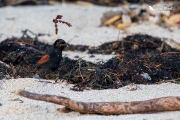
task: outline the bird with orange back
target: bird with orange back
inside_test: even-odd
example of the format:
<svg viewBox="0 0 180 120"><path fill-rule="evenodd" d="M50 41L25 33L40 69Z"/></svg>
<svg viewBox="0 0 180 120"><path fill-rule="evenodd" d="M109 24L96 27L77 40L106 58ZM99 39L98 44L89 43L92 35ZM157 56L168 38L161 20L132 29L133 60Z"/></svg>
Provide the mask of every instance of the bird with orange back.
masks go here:
<svg viewBox="0 0 180 120"><path fill-rule="evenodd" d="M62 39L57 39L54 43L52 47L45 55L41 57L41 59L37 62L38 68L47 69L49 69L53 71L57 70L59 67L59 65L62 59L62 52L66 46L66 42Z"/></svg>

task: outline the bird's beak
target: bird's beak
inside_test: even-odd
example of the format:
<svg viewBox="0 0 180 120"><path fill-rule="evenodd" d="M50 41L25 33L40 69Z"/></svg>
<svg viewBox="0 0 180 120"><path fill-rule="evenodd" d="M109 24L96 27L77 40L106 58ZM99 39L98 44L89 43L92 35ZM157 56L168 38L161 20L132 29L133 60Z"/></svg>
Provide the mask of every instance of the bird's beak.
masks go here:
<svg viewBox="0 0 180 120"><path fill-rule="evenodd" d="M59 46L64 46L64 44L60 44Z"/></svg>
<svg viewBox="0 0 180 120"><path fill-rule="evenodd" d="M66 44L60 44L59 46L63 48L67 47L66 46Z"/></svg>

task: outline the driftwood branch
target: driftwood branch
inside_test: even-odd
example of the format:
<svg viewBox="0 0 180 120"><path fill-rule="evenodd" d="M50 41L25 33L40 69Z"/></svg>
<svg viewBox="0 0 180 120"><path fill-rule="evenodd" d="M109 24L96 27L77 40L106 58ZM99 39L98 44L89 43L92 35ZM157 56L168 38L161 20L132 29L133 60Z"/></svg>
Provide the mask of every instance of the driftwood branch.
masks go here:
<svg viewBox="0 0 180 120"><path fill-rule="evenodd" d="M58 109L58 111L65 112L74 111L87 114L100 114L111 115L126 114L145 113L153 112L172 111L180 111L180 96L173 96L157 98L144 101L123 102L93 102L89 103L81 102L77 102L68 98L67 98L60 96L50 95L46 95L31 93L26 91L20 90L19 90L15 92L15 93L21 96L32 99L44 101L53 103L66 106L62 109Z"/></svg>

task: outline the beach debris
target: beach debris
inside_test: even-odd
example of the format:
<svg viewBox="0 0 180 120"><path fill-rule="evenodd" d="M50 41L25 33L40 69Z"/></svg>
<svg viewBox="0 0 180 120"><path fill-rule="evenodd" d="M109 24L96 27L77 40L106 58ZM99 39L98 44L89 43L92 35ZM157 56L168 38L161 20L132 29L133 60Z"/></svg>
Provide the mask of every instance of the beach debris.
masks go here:
<svg viewBox="0 0 180 120"><path fill-rule="evenodd" d="M39 38L37 37L46 36L50 36L50 34L39 33L37 34L28 29L23 30L22 31L21 30L22 34L21 38L31 38L29 39L34 38L36 40Z"/></svg>
<svg viewBox="0 0 180 120"><path fill-rule="evenodd" d="M157 37L149 36L151 35L137 34L133 34L135 35L130 35L124 38L120 41L117 41L107 42L99 46L91 48L88 51L88 53L93 54L112 54L110 53L115 52L117 54L129 53L133 51L138 53L139 52L143 53L152 51L161 52L175 52L179 51L180 47L179 43L173 40L167 41L168 42L173 45L172 46L172 47L166 43L167 42Z"/></svg>
<svg viewBox="0 0 180 120"><path fill-rule="evenodd" d="M79 1L79 0L75 2L77 5L88 6L92 6L93 4L89 2L85 1Z"/></svg>
<svg viewBox="0 0 180 120"><path fill-rule="evenodd" d="M170 17L167 21L167 25L170 26L175 26L180 25L180 14L175 14L171 16Z"/></svg>
<svg viewBox="0 0 180 120"><path fill-rule="evenodd" d="M124 4L139 4L137 3L142 4L154 4L160 1L161 0L152 0L154 1L150 0L88 0L84 1L80 0L66 0L66 2L80 3L79 4L81 5L88 6L93 4L103 6L113 6L111 7L118 6Z"/></svg>
<svg viewBox="0 0 180 120"><path fill-rule="evenodd" d="M20 5L47 5L48 4L48 0L36 0L38 1L34 0L3 0L0 2L0 6L2 3L2 6L8 6L13 5L11 6Z"/></svg>
<svg viewBox="0 0 180 120"><path fill-rule="evenodd" d="M125 29L129 27L135 26L145 21L147 21L161 26L164 27L179 26L180 24L179 10L178 6L180 3L175 1L173 2L159 2L153 5L151 4L136 5L130 4L121 5L121 9L119 9L112 11L108 11L104 13L103 14L101 18L101 22L100 26L112 26L119 29Z"/></svg>
<svg viewBox="0 0 180 120"><path fill-rule="evenodd" d="M145 79L149 80L152 80L149 74L147 73L143 73L139 75L143 76Z"/></svg>
<svg viewBox="0 0 180 120"><path fill-rule="evenodd" d="M19 101L19 103L24 103L22 102L24 101L19 98L11 98L13 99L9 99L9 101Z"/></svg>
<svg viewBox="0 0 180 120"><path fill-rule="evenodd" d="M16 78L27 78L25 77L33 78L53 80L64 80L75 85L70 89L80 91L87 88L98 89L114 89L134 83L135 84L151 84L164 82L173 80L173 82L180 83L179 79L180 77L180 50L173 48L160 38L153 37L148 35L139 34L135 34L126 37L121 40L105 43L97 47L81 46L70 45L64 50L77 50L81 51L87 50L88 53L93 54L109 54L113 53L117 55L105 62L101 61L97 63L88 62L80 58L78 60L74 60L64 56L58 69L55 71L41 69L37 69L36 66L37 61L50 49L51 45L46 44L38 41L38 37L31 38L27 37L15 38L9 38L0 43L0 50L1 48L0 57L0 73L1 79ZM173 39L169 41L172 43ZM174 45L176 42L173 42Z"/></svg>
<svg viewBox="0 0 180 120"><path fill-rule="evenodd" d="M129 15L123 14L122 17L122 23L125 24L131 24L132 23L131 19Z"/></svg>
<svg viewBox="0 0 180 120"><path fill-rule="evenodd" d="M126 90L131 91L141 90L141 88L136 84L132 84L134 83L130 84L127 88L126 86Z"/></svg>
<svg viewBox="0 0 180 120"><path fill-rule="evenodd" d="M169 44L175 48L179 50L180 50L180 43L175 41L171 39L170 41L169 39Z"/></svg>
<svg viewBox="0 0 180 120"><path fill-rule="evenodd" d="M69 27L73 26L68 22L61 20L63 16L61 15L57 15L55 19L53 19L53 21L55 25L55 31L56 35L58 32L58 23L57 25L58 22L61 23L65 24Z"/></svg>
<svg viewBox="0 0 180 120"><path fill-rule="evenodd" d="M45 5L49 4L51 5L64 3L68 4L66 3L72 3L70 4L74 3L79 5L88 6L96 5L103 6L118 6L124 4L154 4L160 1L161 0L152 0L154 1L150 0L85 0L87 1L79 0L68 0L64 1L50 0L36 0L38 1L32 0L3 0L0 2L0 6L11 5L42 5L46 4ZM177 1L179 0L175 0L173 1ZM166 1L168 0L163 0Z"/></svg>
<svg viewBox="0 0 180 120"><path fill-rule="evenodd" d="M106 21L105 21L104 25L109 25L115 22L121 18L121 16L119 15L115 15L117 16L114 16Z"/></svg>
<svg viewBox="0 0 180 120"><path fill-rule="evenodd" d="M129 27L132 26L136 26L141 19L145 19L142 15L133 9L132 10L128 10L124 9L125 10L109 11L105 12L101 18L101 25L99 26L113 26L120 29L124 29ZM141 12L140 9L139 12ZM133 12L130 12L131 11Z"/></svg>
<svg viewBox="0 0 180 120"><path fill-rule="evenodd" d="M111 25L115 22L120 20L121 18L121 16L122 12L120 11L108 11L102 14L104 15L101 17L101 26L103 26L106 25L104 26Z"/></svg>
<svg viewBox="0 0 180 120"><path fill-rule="evenodd" d="M13 72L10 65L7 64L2 61L0 61L0 80L5 79L9 79L10 77L11 79L10 74L13 74Z"/></svg>
<svg viewBox="0 0 180 120"><path fill-rule="evenodd" d="M127 28L131 26L130 24L119 23L117 26L118 29L123 29Z"/></svg>
<svg viewBox="0 0 180 120"><path fill-rule="evenodd" d="M52 95L44 94L38 94L22 90L17 90L16 89L15 94L31 99L49 102L52 103L65 106L64 108L58 108L57 111L67 113L72 111L79 112L83 114L94 114L111 115L130 114L150 113L160 112L169 111L180 111L180 96L172 96L156 98L143 101L139 101L121 102L81 102L72 100L72 99L61 96Z"/></svg>
<svg viewBox="0 0 180 120"><path fill-rule="evenodd" d="M78 45L68 44L67 42L67 48L66 46L65 50L72 51L77 51L82 52L89 51L87 50L91 47L87 45Z"/></svg>

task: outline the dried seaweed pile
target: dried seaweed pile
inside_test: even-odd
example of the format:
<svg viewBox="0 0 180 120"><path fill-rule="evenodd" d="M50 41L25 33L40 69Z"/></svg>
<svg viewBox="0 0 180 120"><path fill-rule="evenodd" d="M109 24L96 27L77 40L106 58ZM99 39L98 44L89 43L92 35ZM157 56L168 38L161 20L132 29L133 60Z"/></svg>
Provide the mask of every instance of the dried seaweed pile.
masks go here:
<svg viewBox="0 0 180 120"><path fill-rule="evenodd" d="M22 77L32 77L33 75L34 74L29 71L33 71L30 69L33 69L37 61L45 52L43 49L47 49L51 46L43 44L42 43L37 41L38 40L33 40L30 38L13 38L9 39L4 40L6 41L1 42L0 47L1 51L0 53L1 61L5 63L10 67L7 67L12 69L8 70L10 69L5 70L6 67L2 63L1 66L1 75L7 74L8 76L6 77L15 77L13 78Z"/></svg>
<svg viewBox="0 0 180 120"><path fill-rule="evenodd" d="M111 59L106 62L92 63L81 59L77 60L72 60L66 57L62 59L59 69L54 72L50 70L38 69L36 67L36 63L39 59L51 46L43 43L42 43L35 39L29 38L15 38L7 39L0 43L0 79L6 78L33 77L37 77L38 74L41 78L50 79L55 79L53 80L62 79L66 80L70 83L75 84L74 88L77 90L82 90L78 88L91 87L89 88L98 89L118 88L131 83L144 84L155 83L159 82L168 81L179 82L180 74L180 51L172 48L159 38L152 37L147 35L136 34L125 38L121 41L116 41L102 44L102 45L96 48L86 48L89 53L108 54L114 52L118 55L116 57ZM70 45L74 47L74 50L82 50L77 46ZM69 50L73 50L70 46Z"/></svg>
<svg viewBox="0 0 180 120"><path fill-rule="evenodd" d="M180 51L177 50L171 47L163 41L160 40L162 39L156 38L148 35L134 34L136 35L129 36L125 38L121 41L116 41L102 44L101 46L89 50L89 53L104 54L110 54L114 52L119 55L116 57L111 59L105 63L103 65L102 63L95 68L99 70L99 75L97 71L96 70L96 74L99 76L103 76L96 80L96 82L101 83L98 85L102 85L102 78L104 77L103 86L109 88L109 87L113 88L117 88L126 85L130 83L134 83L143 84L154 83L166 80L171 80L176 79L178 82L180 79Z"/></svg>
<svg viewBox="0 0 180 120"><path fill-rule="evenodd" d="M128 36L121 41L117 41L109 42L103 44L95 48L90 48L88 51L88 53L94 54L112 54L110 53L122 54L134 52L137 53L146 53L151 51L162 52L178 52L178 50L174 49L159 38L150 36L149 35L135 34L133 35Z"/></svg>
<svg viewBox="0 0 180 120"><path fill-rule="evenodd" d="M143 3L154 4L160 1L161 0L152 0L154 1L150 0L85 0L87 1L83 0L66 0L66 2L76 2L77 4L84 5L88 5L93 4L103 6L118 6L120 4L134 3L137 4L137 3L141 4ZM54 2L51 2L54 0L36 0L38 1L32 0L20 0L16 1L12 0L3 0L0 2L0 6L13 5L41 5L54 4ZM59 2L61 3L62 1L55 0L53 1ZM169 0L162 0L165 1L171 1ZM179 0L175 0L173 1L177 1Z"/></svg>
<svg viewBox="0 0 180 120"><path fill-rule="evenodd" d="M67 48L65 50L73 51L77 51L82 52L86 51L90 48L89 47L88 45L77 45L67 44Z"/></svg>

